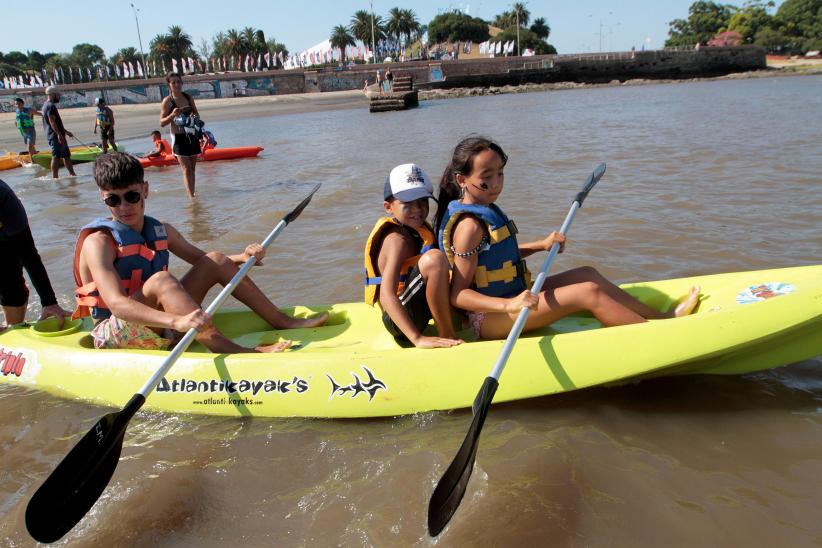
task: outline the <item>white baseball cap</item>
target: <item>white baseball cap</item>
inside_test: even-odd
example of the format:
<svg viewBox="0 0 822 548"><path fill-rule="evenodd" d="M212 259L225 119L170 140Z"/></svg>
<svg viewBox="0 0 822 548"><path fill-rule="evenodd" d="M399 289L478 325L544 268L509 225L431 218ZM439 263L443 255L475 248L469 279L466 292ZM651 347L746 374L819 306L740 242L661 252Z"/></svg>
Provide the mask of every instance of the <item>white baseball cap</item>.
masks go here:
<svg viewBox="0 0 822 548"><path fill-rule="evenodd" d="M393 198L405 203L414 201L423 198L429 198L434 199L433 192L433 186L427 174L417 164L409 163L397 166L393 168L386 179L384 189L384 199L387 200Z"/></svg>

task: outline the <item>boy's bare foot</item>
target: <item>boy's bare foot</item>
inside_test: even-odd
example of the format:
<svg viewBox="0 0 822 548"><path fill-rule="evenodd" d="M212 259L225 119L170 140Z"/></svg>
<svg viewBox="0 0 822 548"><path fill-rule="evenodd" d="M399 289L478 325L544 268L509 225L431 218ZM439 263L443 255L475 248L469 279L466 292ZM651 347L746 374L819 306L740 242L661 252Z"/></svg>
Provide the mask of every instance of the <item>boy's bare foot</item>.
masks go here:
<svg viewBox="0 0 822 548"><path fill-rule="evenodd" d="M282 329L287 329L310 328L322 326L327 322L329 316L327 312L323 312L317 315L307 318L289 318L281 328Z"/></svg>
<svg viewBox="0 0 822 548"><path fill-rule="evenodd" d="M290 340L284 340L271 345L260 345L255 347L255 351L262 353L277 353L282 352L288 348L294 343Z"/></svg>
<svg viewBox="0 0 822 548"><path fill-rule="evenodd" d="M688 295L681 303L677 305L674 311L674 317L682 317L691 314L699 301L700 291L700 286L693 286L690 290Z"/></svg>

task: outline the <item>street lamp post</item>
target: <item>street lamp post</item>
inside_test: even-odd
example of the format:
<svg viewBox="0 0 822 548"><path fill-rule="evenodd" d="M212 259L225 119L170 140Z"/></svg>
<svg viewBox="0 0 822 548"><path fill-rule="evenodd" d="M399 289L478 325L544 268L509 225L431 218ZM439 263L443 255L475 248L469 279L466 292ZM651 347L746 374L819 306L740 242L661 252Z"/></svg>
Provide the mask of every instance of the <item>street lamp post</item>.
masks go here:
<svg viewBox="0 0 822 548"><path fill-rule="evenodd" d="M516 13L517 21L517 56L521 56L520 45L520 32L519 13L519 9L515 9Z"/></svg>
<svg viewBox="0 0 822 548"><path fill-rule="evenodd" d="M375 63L377 62L376 55L375 41L374 22L374 17L373 2L374 1L370 2L371 12L371 27L372 49L372 54L373 62Z"/></svg>
<svg viewBox="0 0 822 548"><path fill-rule="evenodd" d="M143 66L144 75L148 74L148 70L142 44L140 31L138 18L137 13L139 10L135 7L133 3L130 3L133 10L135 17L136 27L137 25L138 38Z"/></svg>

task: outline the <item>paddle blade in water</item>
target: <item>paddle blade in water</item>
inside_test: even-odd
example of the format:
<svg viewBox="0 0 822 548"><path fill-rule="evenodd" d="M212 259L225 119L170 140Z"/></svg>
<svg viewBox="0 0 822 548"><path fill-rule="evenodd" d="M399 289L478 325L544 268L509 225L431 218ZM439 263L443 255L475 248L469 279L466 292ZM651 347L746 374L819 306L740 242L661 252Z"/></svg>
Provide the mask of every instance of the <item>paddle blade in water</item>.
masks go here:
<svg viewBox="0 0 822 548"><path fill-rule="evenodd" d="M39 542L48 543L58 541L79 522L95 503L109 482L118 463L126 428L131 418L145 400L138 393L121 412L108 414L100 419L66 456L29 501L25 514L26 526L31 536Z"/></svg>
<svg viewBox="0 0 822 548"><path fill-rule="evenodd" d="M430 536L437 536L447 524L456 511L464 495L472 472L481 431L499 382L492 377L486 377L475 402L474 417L468 432L459 450L443 476L438 483L430 499L428 511L428 528Z"/></svg>

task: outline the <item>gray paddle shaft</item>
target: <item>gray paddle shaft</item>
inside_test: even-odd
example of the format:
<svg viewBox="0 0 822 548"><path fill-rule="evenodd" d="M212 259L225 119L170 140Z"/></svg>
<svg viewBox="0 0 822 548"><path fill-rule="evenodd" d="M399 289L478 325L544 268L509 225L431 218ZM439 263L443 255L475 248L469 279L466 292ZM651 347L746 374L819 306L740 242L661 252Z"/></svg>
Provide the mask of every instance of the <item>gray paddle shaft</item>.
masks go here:
<svg viewBox="0 0 822 548"><path fill-rule="evenodd" d="M520 312L507 338L503 348L489 376L498 381L516 342L524 327L531 310L525 306ZM606 169L605 164L600 164L588 178L582 191L578 194L569 211L559 231L562 235L566 234L578 210L581 206L588 193L603 175ZM541 290L550 268L560 248L559 243L554 243L551 247L540 272L533 284L531 289L532 293L538 294Z"/></svg>
<svg viewBox="0 0 822 548"><path fill-rule="evenodd" d="M138 392L145 397L153 391L168 371L174 364L181 354L186 351L197 335L197 329L191 328L183 337L171 352L162 365ZM219 308L230 294L234 291L255 264L257 259L250 257L243 265L226 286L220 292L211 304L205 310L206 314L213 315ZM297 217L302 210L308 203L315 192L320 188L319 184L314 187L310 195L296 208L278 223L261 244L264 250L268 248L271 243L288 224Z"/></svg>

